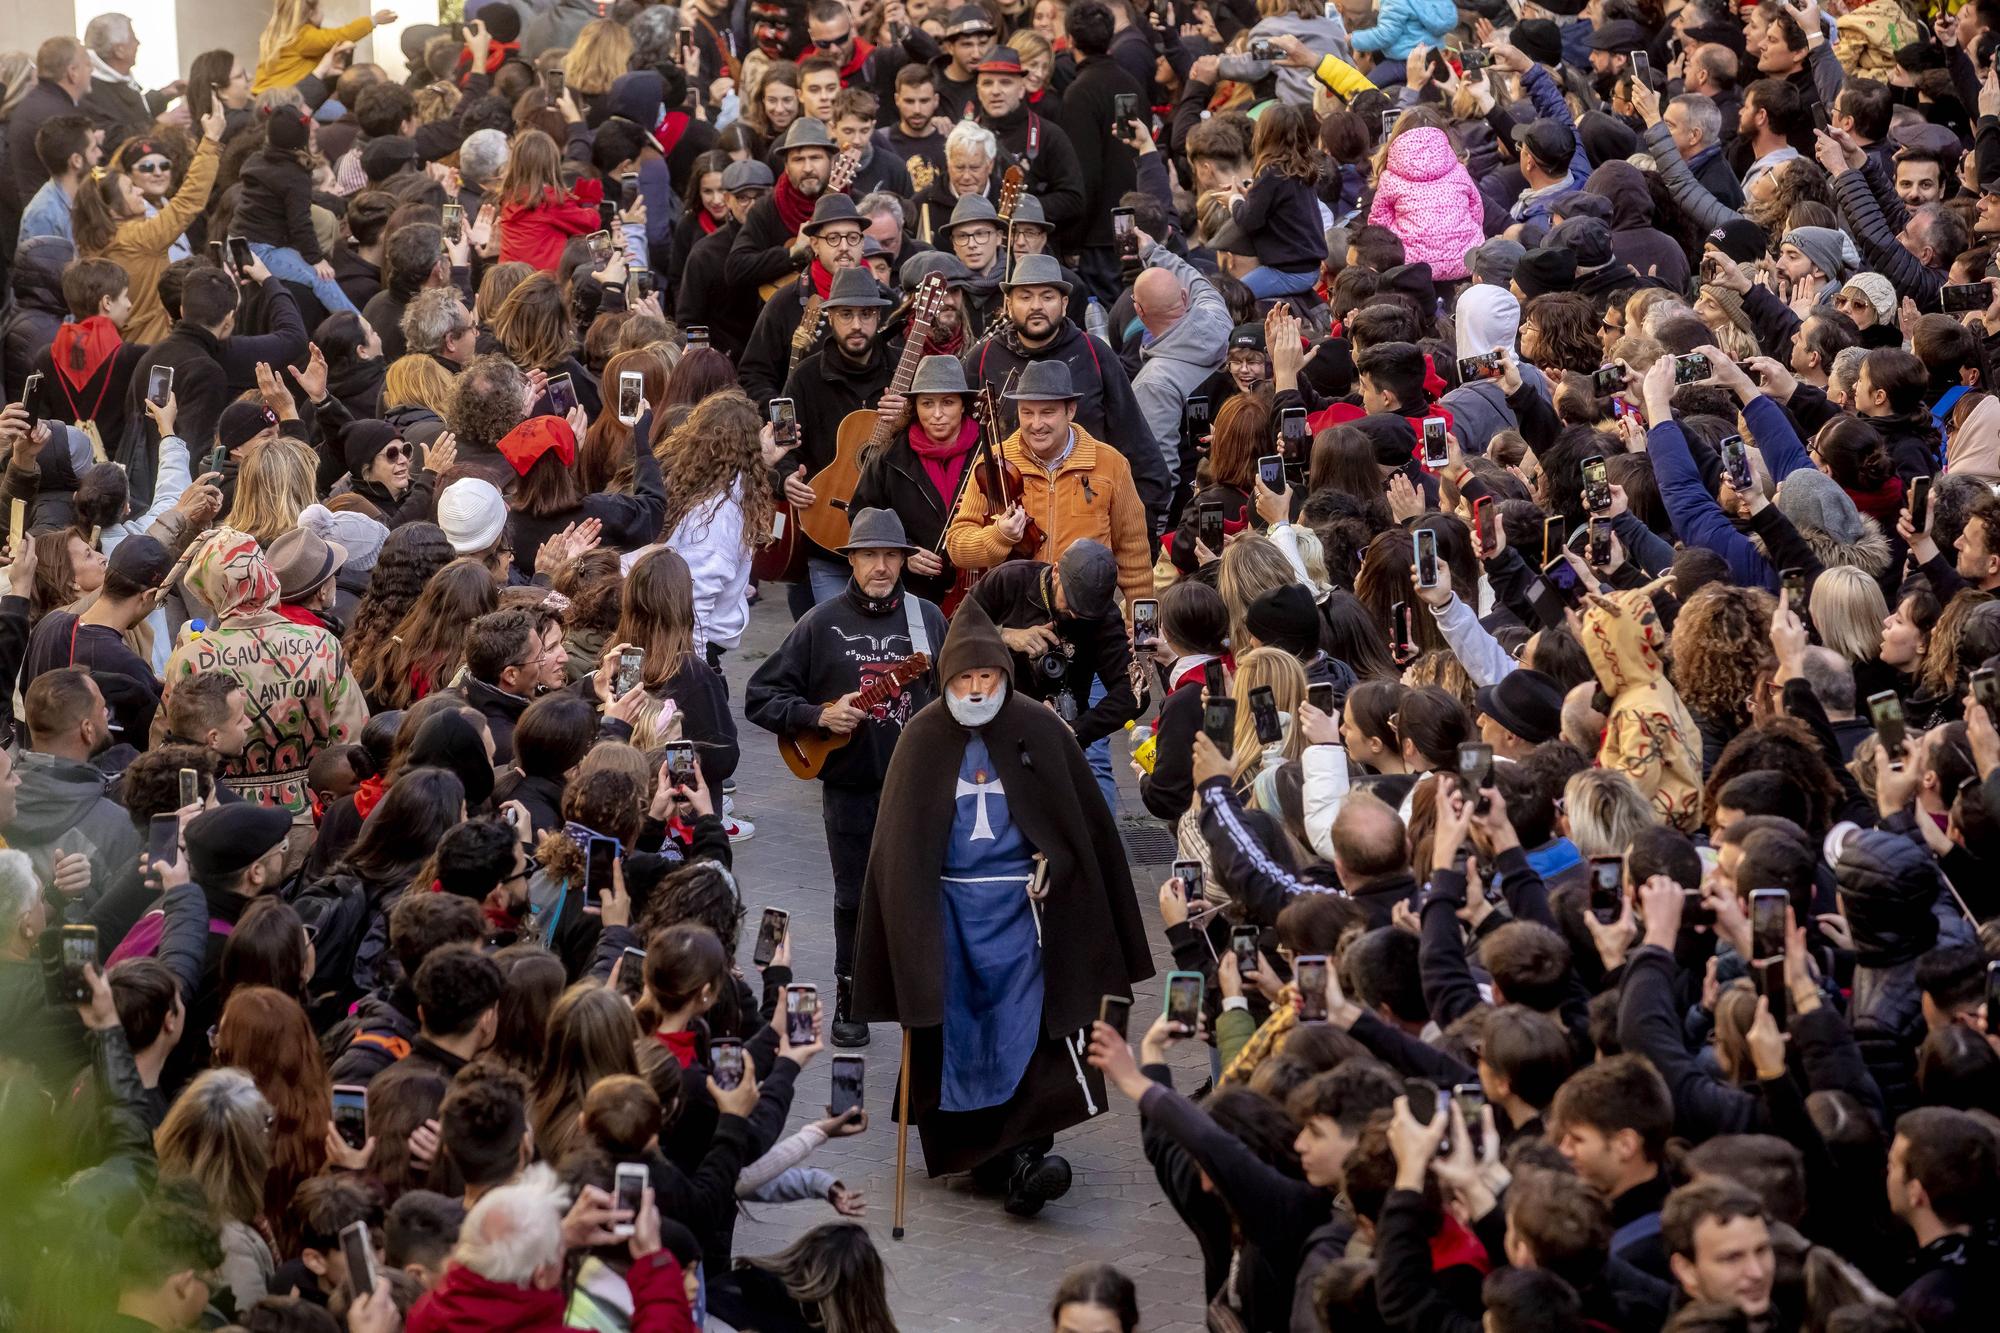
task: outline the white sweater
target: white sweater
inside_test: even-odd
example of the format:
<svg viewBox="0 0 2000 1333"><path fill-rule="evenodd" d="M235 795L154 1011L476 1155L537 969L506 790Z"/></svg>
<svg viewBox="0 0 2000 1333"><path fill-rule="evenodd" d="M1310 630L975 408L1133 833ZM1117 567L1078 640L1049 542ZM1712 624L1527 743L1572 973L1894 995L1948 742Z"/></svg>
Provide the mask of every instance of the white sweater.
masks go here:
<svg viewBox="0 0 2000 1333"><path fill-rule="evenodd" d="M726 496L719 495L686 516L666 541L688 564L692 578L695 619L695 647L699 652L710 642L724 649L737 646L748 619L748 592L753 556L743 537L742 481L739 476Z"/></svg>

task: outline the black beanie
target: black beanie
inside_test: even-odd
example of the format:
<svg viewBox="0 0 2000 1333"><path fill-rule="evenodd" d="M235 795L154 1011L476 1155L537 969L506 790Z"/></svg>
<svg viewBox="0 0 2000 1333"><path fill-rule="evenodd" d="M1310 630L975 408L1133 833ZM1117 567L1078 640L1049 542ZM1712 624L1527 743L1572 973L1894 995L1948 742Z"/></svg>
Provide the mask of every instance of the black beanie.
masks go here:
<svg viewBox="0 0 2000 1333"><path fill-rule="evenodd" d="M1319 651L1321 618L1309 591L1301 584L1289 583L1272 589L1255 599L1245 612L1244 626L1263 644L1281 649L1303 662L1311 659Z"/></svg>

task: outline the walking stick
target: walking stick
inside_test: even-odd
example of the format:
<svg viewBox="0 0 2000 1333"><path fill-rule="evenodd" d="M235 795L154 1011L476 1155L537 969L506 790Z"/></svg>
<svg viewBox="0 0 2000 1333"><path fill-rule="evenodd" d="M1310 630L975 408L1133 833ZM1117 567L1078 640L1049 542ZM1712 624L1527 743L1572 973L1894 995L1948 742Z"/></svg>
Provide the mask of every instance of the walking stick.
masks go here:
<svg viewBox="0 0 2000 1333"><path fill-rule="evenodd" d="M892 1232L892 1238L898 1240L904 1237L906 1182L906 1149L909 1123L910 1073L912 1045L911 1030L905 1026L902 1035L902 1063L898 1096L897 1171Z"/></svg>

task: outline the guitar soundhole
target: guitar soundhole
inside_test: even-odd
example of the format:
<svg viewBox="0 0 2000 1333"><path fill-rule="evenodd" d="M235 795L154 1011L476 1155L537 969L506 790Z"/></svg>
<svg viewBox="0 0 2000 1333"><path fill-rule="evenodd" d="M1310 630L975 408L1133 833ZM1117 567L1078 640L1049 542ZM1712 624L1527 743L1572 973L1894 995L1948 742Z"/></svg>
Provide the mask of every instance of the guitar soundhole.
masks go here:
<svg viewBox="0 0 2000 1333"><path fill-rule="evenodd" d="M849 501L836 498L829 501L831 507L833 507L845 513L849 507Z"/></svg>

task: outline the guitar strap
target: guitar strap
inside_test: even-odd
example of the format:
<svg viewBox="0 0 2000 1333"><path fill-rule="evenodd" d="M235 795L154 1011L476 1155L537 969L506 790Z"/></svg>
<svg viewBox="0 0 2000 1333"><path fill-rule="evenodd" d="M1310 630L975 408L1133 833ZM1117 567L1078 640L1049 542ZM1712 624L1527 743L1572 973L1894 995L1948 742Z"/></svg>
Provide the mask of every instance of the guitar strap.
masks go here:
<svg viewBox="0 0 2000 1333"><path fill-rule="evenodd" d="M1031 112L1028 116L1027 133L1024 147L1023 160L1031 170L1039 152L1041 121L1039 116Z"/></svg>
<svg viewBox="0 0 2000 1333"><path fill-rule="evenodd" d="M920 599L906 587L903 597L913 654L918 653L930 654L930 648L920 608Z"/></svg>

